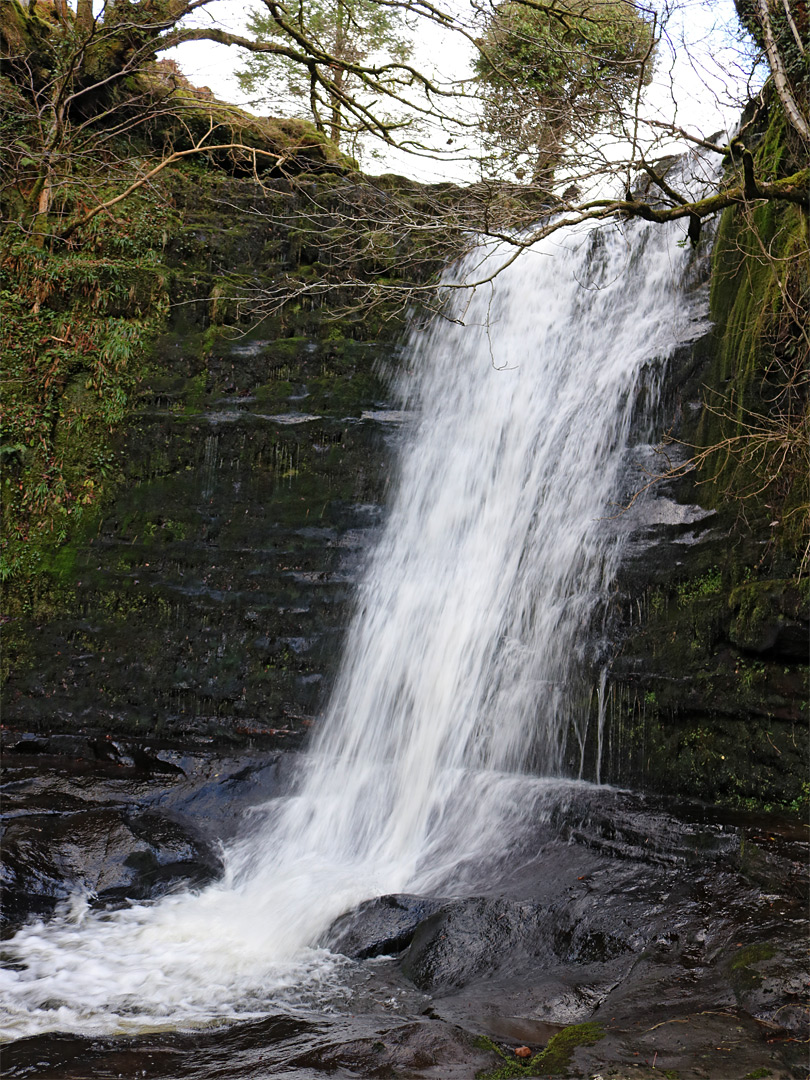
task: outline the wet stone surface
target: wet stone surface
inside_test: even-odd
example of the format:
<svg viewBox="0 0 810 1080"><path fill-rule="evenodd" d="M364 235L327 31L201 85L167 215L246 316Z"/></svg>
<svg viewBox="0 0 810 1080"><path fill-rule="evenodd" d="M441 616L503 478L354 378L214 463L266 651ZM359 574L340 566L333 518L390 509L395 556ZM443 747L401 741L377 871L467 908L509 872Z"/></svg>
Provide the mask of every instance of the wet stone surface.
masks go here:
<svg viewBox="0 0 810 1080"><path fill-rule="evenodd" d="M4 723L19 731L50 736L84 734L197 740L210 737L244 747L257 738L297 747L326 699L364 555L379 528L393 441L401 427L401 416L386 409L386 389L371 369L388 354L382 345L346 340L324 342L315 336L267 340L254 331L208 330L181 337L174 357L171 342L162 343L160 368L120 437L110 464L115 493L85 531L60 547L42 584L44 595L14 612L5 627L9 676L4 688Z"/></svg>
<svg viewBox="0 0 810 1080"><path fill-rule="evenodd" d="M5 1076L64 1079L95 1076L200 1077L402 1077L469 1078L513 1060L518 1045L539 1053L557 1033L587 1022L602 1024L599 1041L575 1046L559 1076L728 1080L766 1069L773 1079L804 1078L808 1029L806 826L788 818L734 814L580 784L545 821L532 823L518 843L465 873L460 895L449 881L433 896L399 895L371 899L338 919L323 940L349 958L343 991L330 1010L279 1016L268 999L266 1019L199 1030L107 1039L55 1034L21 1039L4 1048ZM39 917L70 889L95 891L91 904L105 908L160 895L173 883L199 884L217 872L215 838L233 836L243 810L288 791L296 773L296 754L235 755L131 743L117 745L118 761L13 752L6 756L4 802L10 839L8 932L26 916Z"/></svg>
<svg viewBox="0 0 810 1080"><path fill-rule="evenodd" d="M773 513L766 506L740 514L740 500L717 495L720 489L689 471L655 482L642 498L635 498L651 476L687 463L689 446L706 445L706 387L717 386L718 343L711 334L677 350L669 362L657 410L654 439L665 437L663 447L650 444L650 431L634 433L641 441L628 449L620 504L630 506L621 523L629 535L605 619L592 627L593 664L607 673L601 727L595 703L585 756L588 775L597 776L596 752L600 751L602 781L729 804L807 808L806 768L810 743L807 700L810 597L801 584L798 559L788 543L772 543ZM569 740L569 769L578 768L577 749Z"/></svg>
<svg viewBox="0 0 810 1080"><path fill-rule="evenodd" d="M186 826L157 813L130 814L112 808L93 810L79 809L59 814L57 821L49 821L42 815L30 814L9 823L3 838L4 865L3 880L4 905L10 916L23 913L32 905L44 913L76 891L95 896L101 904L127 898L139 900L157 897L177 885L201 886L214 878L221 866L215 852ZM47 852L42 850L41 835L46 830L50 839Z"/></svg>
<svg viewBox="0 0 810 1080"><path fill-rule="evenodd" d="M278 755L228 757L210 751L184 751L126 740L96 742L80 738L24 739L8 733L3 772L3 919L6 933L31 914L50 915L58 903L80 893L102 907L157 897L177 886L200 886L212 880L221 870L218 842L232 833L243 809L283 789L286 783ZM73 750L70 757L53 752L59 748ZM36 754L30 749L35 742L41 748Z"/></svg>
<svg viewBox="0 0 810 1080"><path fill-rule="evenodd" d="M337 919L322 939L322 945L334 952L359 960L396 953L410 945L417 929L425 924L433 914L444 906L440 899L400 894L379 897L368 901Z"/></svg>

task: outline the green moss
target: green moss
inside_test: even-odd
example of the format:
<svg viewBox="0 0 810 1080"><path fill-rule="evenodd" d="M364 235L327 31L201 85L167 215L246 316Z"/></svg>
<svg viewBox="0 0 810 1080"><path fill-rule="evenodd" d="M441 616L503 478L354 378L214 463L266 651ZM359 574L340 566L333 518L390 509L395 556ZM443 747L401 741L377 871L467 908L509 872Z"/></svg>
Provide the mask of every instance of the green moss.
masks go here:
<svg viewBox="0 0 810 1080"><path fill-rule="evenodd" d="M731 640L744 649L760 653L767 649L779 627L785 623L801 618L806 601L795 579L774 577L761 580L748 580L729 591L728 606L732 616L730 631Z"/></svg>
<svg viewBox="0 0 810 1080"><path fill-rule="evenodd" d="M712 312L723 328L719 343L719 353L721 377L734 379L737 392L749 389L762 358L762 340L771 308L774 271L767 261L758 258L757 235L753 229L741 228L739 219L732 214L723 215L715 244L711 292ZM761 228L770 223L760 211L755 224Z"/></svg>
<svg viewBox="0 0 810 1080"><path fill-rule="evenodd" d="M0 255L0 302L4 311L0 352L3 374L5 470L0 575L12 593L9 603L13 610L25 610L33 594L26 584L37 572L70 577L69 554L59 552L65 541L78 537L117 484L120 472L112 454L112 439L130 409L137 387L146 374L150 346L168 315L167 277L160 259L166 229L175 220L170 212L156 213L160 195L145 190L129 199L123 212L112 222L101 216L94 220L74 247L49 250L6 236Z"/></svg>
<svg viewBox="0 0 810 1080"><path fill-rule="evenodd" d="M764 1080L772 1075L772 1073L770 1069L766 1067L760 1067L749 1072L744 1076L743 1080Z"/></svg>
<svg viewBox="0 0 810 1080"><path fill-rule="evenodd" d="M207 386L207 373L201 372L188 381L184 389L183 399L184 401L184 411L186 415L193 415L199 413L202 409Z"/></svg>
<svg viewBox="0 0 810 1080"><path fill-rule="evenodd" d="M310 343L310 339L304 335L278 339L272 343L272 351L275 357L280 360L289 362L299 359L306 350Z"/></svg>
<svg viewBox="0 0 810 1080"><path fill-rule="evenodd" d="M723 584L721 571L716 567L696 578L683 582L677 586L676 593L679 605L685 606L699 600L715 596L721 593Z"/></svg>
<svg viewBox="0 0 810 1080"><path fill-rule="evenodd" d="M706 483L705 504L719 509L731 498L744 500L747 520L772 522L773 536L785 549L801 552L805 549L810 499L806 401L808 353L803 327L810 302L810 260L807 255L807 213L798 206L768 202L751 207L729 209L722 214L712 258L711 309L715 324L716 359L707 381L706 404L696 431L695 444L699 450L717 447L701 462L701 479ZM755 155L756 174L764 179L784 175L795 167L787 152L784 115L772 104L766 130Z"/></svg>
<svg viewBox="0 0 810 1080"><path fill-rule="evenodd" d="M801 813L808 797L806 777L806 724L795 693L801 679L801 671L734 653L727 648L707 656L711 667L702 671L680 659L681 653L660 655L652 662L635 641L634 652L658 674L650 690L618 683L609 699L607 722L610 733L608 768L614 782L665 791L678 790L682 795L747 809L769 808ZM654 648L671 645L664 629ZM792 718L780 718L771 714L777 709L792 711ZM671 669L679 674L677 680L666 676ZM649 631L641 644L649 643Z"/></svg>
<svg viewBox="0 0 810 1080"><path fill-rule="evenodd" d="M381 382L374 374L365 372L356 372L351 375L343 375L336 373L327 374L308 380L307 385L310 396L307 401L307 408L319 413L340 417L347 416L359 416L363 410L371 407L385 395Z"/></svg>
<svg viewBox="0 0 810 1080"><path fill-rule="evenodd" d="M491 1050L504 1060L504 1064L493 1069L477 1073L479 1080L509 1080L516 1077L529 1077L563 1075L567 1069L577 1046L592 1045L604 1038L606 1033L602 1025L593 1021L567 1027L553 1036L544 1050L524 1062L507 1054L492 1041L483 1037L478 1042L479 1047Z"/></svg>
<svg viewBox="0 0 810 1080"><path fill-rule="evenodd" d="M255 395L265 409L277 409L291 405L289 399L294 395L295 389L294 384L288 379L281 377L256 388Z"/></svg>
<svg viewBox="0 0 810 1080"><path fill-rule="evenodd" d="M762 982L763 976L756 966L775 955L775 949L766 943L756 943L736 951L730 965L731 982L738 999L742 1000L746 994L759 987ZM743 856L743 865L747 866L748 856ZM756 873L755 863L749 872Z"/></svg>
<svg viewBox="0 0 810 1080"><path fill-rule="evenodd" d="M731 964L731 971L737 971L742 970L752 965L771 958L775 955L775 951L773 947L766 943L756 943L737 950Z"/></svg>

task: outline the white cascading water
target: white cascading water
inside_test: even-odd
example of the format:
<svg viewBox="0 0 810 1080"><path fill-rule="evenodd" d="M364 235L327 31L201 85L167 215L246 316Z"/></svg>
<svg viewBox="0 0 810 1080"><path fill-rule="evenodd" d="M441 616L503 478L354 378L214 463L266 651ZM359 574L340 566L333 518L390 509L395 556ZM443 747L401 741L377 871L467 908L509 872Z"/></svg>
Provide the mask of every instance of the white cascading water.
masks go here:
<svg viewBox="0 0 810 1080"><path fill-rule="evenodd" d="M335 916L368 897L395 891L463 891L464 868L505 847L539 794L565 786L527 774L559 774L566 733L586 697L576 676L585 634L611 582L625 529L612 513L643 370L701 330L702 300L681 287L687 259L680 228L637 223L629 228L565 230L525 253L494 282L465 297L464 326L442 323L413 343L411 369L401 377L403 402L416 418L402 449L397 494L365 578L333 699L292 796L273 801L254 815L251 829L225 853L226 873L214 886L111 912L95 912L80 898L48 923L31 923L3 946L13 966L0 973L6 1039L54 1029L90 1034L140 1031L259 1015L340 994L342 963L316 943ZM456 281L485 276L507 256L495 249L478 253L459 269Z"/></svg>

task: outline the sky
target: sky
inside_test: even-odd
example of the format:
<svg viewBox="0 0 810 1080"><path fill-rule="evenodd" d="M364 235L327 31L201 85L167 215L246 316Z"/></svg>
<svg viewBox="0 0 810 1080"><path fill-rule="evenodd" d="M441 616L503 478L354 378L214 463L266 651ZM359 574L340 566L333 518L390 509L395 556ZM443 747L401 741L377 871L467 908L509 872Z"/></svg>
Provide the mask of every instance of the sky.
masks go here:
<svg viewBox="0 0 810 1080"><path fill-rule="evenodd" d="M737 28L733 0L659 0L672 8L667 37L659 47L655 78L646 93L648 112L707 137L718 130L731 131L739 115L741 103L749 96L748 77L739 47L728 32ZM236 48L196 41L164 54L173 58L194 85L207 86L220 98L264 115L292 115L289 102L271 99L254 107L246 98L233 73L243 59ZM377 159L368 151L360 156L360 165L369 173L398 172L426 182L442 180L468 182L478 177L468 159L432 161L384 148ZM434 26L425 22L415 43L414 64L426 69L440 65L443 76L459 78L470 73L471 46L456 35L444 35ZM216 26L243 34L252 3L239 0L218 0L210 5L210 14L204 11L195 16L199 26L216 18ZM674 142L655 151L660 154L681 151L685 144ZM464 0L449 0L448 7L455 2L466 8Z"/></svg>
<svg viewBox="0 0 810 1080"><path fill-rule="evenodd" d="M663 119L676 119L677 123L706 137L719 130L731 130L739 116L740 104L747 96L747 74L737 45L729 35L729 29L738 27L732 0L679 0L668 26L668 37L660 46L656 74L646 94L649 110ZM208 86L222 99L250 107L232 72L240 63L237 49L206 43L193 43L176 50L174 57L192 83ZM446 180L467 181L476 179L475 170L468 161L431 162L386 149L380 161L366 155L360 164L370 173L397 171L423 181ZM452 34L440 39L438 30L426 23L415 48L415 64L428 66L436 56L442 56L443 75L461 77L470 72L470 45ZM231 0L220 0L213 6L218 23L231 30L242 32L251 5ZM659 152L676 152L684 147L674 141ZM272 113L274 106L266 103L253 111Z"/></svg>

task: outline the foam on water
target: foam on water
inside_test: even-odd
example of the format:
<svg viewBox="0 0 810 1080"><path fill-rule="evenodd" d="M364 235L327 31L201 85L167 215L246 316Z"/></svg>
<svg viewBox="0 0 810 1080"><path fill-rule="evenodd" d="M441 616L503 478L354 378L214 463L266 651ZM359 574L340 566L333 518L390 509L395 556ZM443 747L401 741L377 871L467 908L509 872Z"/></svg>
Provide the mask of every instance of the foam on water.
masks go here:
<svg viewBox="0 0 810 1080"><path fill-rule="evenodd" d="M406 890L463 891L466 869L507 848L522 823L565 798L571 782L527 776L529 769L553 777L560 773L567 731L582 721L585 698L578 675L587 632L612 580L626 531L621 519L609 522L642 379L655 381L656 364L702 328L702 298L681 287L687 258L680 229L638 223L625 231L579 229L544 242L464 301L464 326L445 322L412 343L408 374L401 377L402 407L417 417L403 442L396 497L362 585L335 692L293 796L269 803L225 854L225 875L213 887L100 913L78 898L49 922L29 924L2 947L10 966L0 973L6 1039L52 1029L90 1033L143 1031L260 1015L340 998L344 962L316 945L334 917L371 895ZM494 247L459 267L456 280L488 271L507 256Z"/></svg>

